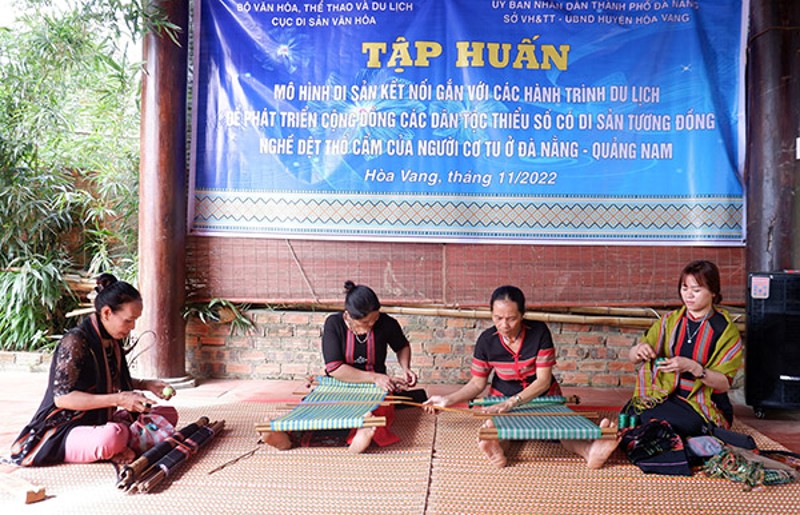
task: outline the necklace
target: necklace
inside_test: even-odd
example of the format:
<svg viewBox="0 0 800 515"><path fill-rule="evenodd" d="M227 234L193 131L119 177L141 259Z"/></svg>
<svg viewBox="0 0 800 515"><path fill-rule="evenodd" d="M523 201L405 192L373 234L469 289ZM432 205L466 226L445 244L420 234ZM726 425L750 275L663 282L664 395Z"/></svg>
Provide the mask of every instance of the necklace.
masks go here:
<svg viewBox="0 0 800 515"><path fill-rule="evenodd" d="M366 343L367 339L368 339L369 333L366 333L362 335L358 335L354 331L353 334L355 338L358 343L362 344Z"/></svg>
<svg viewBox="0 0 800 515"><path fill-rule="evenodd" d="M507 346L513 348L514 345L519 337L521 333L521 330L513 339L509 337L503 336L505 335L500 335L504 342Z"/></svg>
<svg viewBox="0 0 800 515"><path fill-rule="evenodd" d="M699 331L702 325L710 316L713 311L712 310L701 318L697 323L697 326L692 333L688 336L687 341L688 344L692 344L693 340ZM687 318L687 330L689 327L689 323L695 323L689 317L688 312L686 316Z"/></svg>

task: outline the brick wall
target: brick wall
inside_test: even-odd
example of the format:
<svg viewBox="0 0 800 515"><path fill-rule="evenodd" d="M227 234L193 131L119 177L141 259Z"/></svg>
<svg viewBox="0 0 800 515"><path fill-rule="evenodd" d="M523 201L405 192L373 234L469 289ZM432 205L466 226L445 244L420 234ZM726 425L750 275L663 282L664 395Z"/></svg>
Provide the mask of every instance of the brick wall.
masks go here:
<svg viewBox="0 0 800 515"><path fill-rule="evenodd" d="M257 326L248 334L230 334L230 327L226 325L207 326L196 320L189 321L187 328L187 372L199 378L298 379L322 373L324 366L321 353L321 331L328 312L253 310L249 314ZM633 366L627 360L627 351L645 331L640 327L622 327L572 323L548 323L556 345L558 363L554 371L561 384L568 386L626 387L634 385ZM492 324L489 319L395 314L412 345L412 367L419 375L422 383L463 383L469 379L469 369L474 344L480 332ZM391 352L390 371L396 369Z"/></svg>

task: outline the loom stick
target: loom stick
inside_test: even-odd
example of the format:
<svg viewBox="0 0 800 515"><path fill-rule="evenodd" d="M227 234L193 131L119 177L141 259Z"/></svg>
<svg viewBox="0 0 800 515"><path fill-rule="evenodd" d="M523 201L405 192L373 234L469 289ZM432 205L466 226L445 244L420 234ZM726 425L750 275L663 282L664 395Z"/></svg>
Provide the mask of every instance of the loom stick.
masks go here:
<svg viewBox="0 0 800 515"><path fill-rule="evenodd" d="M480 418L489 418L497 416L520 416L524 417L553 416L581 416L585 418L600 418L597 412L572 412L513 412L495 413L473 412L475 417Z"/></svg>
<svg viewBox="0 0 800 515"><path fill-rule="evenodd" d="M483 427L479 429L479 438L482 440L499 440L498 432L497 428L493 427ZM607 428L603 427L605 428L600 428L601 432L601 439L607 439L616 438L618 433L617 428Z"/></svg>
<svg viewBox="0 0 800 515"><path fill-rule="evenodd" d="M167 477L172 472L179 467L205 445L224 428L224 419L199 428L179 446L174 449L155 464L151 469L151 473L141 480L136 482L133 487L137 492L147 493Z"/></svg>
<svg viewBox="0 0 800 515"><path fill-rule="evenodd" d="M555 396L564 398L564 402L554 400L550 400L539 397L534 398L519 406L539 406L551 404L559 405L568 404L572 404L576 405L580 404L580 398L576 395L572 395L568 396ZM506 401L510 397L500 397L492 400L485 398L481 398L470 401L470 406L487 406L501 403Z"/></svg>
<svg viewBox="0 0 800 515"><path fill-rule="evenodd" d="M395 404L399 404L417 407L424 408L431 408L438 411L452 412L466 414L474 414L473 410L461 408L455 408L432 405L422 403L406 401L400 401Z"/></svg>
<svg viewBox="0 0 800 515"><path fill-rule="evenodd" d="M189 424L177 432L170 438L156 445L144 453L131 463L124 466L119 472L118 477L117 488L123 490L127 490L160 459L167 454L184 440L200 428L206 426L209 422L208 417L202 416L196 422Z"/></svg>
<svg viewBox="0 0 800 515"><path fill-rule="evenodd" d="M333 400L331 401L319 401L303 402L296 404L286 404L285 407L291 407L291 408L307 406L329 406L333 407L335 406L358 405L367 405L386 406L400 403L398 402L390 402L373 400L355 401L339 401Z"/></svg>
<svg viewBox="0 0 800 515"><path fill-rule="evenodd" d="M386 417L382 416L377 417L375 416L364 417L364 423L361 427L382 427L386 425ZM268 421L255 424L255 430L260 434L272 432L271 423ZM310 430L318 430L316 429L307 429ZM359 429L358 428L349 428L352 429Z"/></svg>

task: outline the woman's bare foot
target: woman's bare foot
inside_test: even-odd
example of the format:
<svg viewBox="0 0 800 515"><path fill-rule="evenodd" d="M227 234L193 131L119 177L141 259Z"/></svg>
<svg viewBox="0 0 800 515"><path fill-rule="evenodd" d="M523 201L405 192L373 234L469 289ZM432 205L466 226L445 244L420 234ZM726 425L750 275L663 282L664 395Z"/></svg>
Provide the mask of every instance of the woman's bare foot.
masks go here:
<svg viewBox="0 0 800 515"><path fill-rule="evenodd" d="M587 455L585 456L588 468L593 469L598 469L602 467L614 451L618 446L620 441L619 437L612 439L598 439L593 441L589 447ZM598 424L602 428L616 428L615 424L605 418Z"/></svg>
<svg viewBox="0 0 800 515"><path fill-rule="evenodd" d="M132 463L137 457L136 452L132 449L128 447L121 451L110 458L113 463L121 464L123 465Z"/></svg>
<svg viewBox="0 0 800 515"><path fill-rule="evenodd" d="M507 462L507 458L505 454L505 449L498 440L479 440L478 445L481 450L485 453L490 463L494 465L498 468L502 468L506 466ZM488 428L494 427L493 420L489 419L485 422L483 427Z"/></svg>
<svg viewBox="0 0 800 515"><path fill-rule="evenodd" d="M262 436L262 441L267 444L277 449L282 450L287 450L291 448L292 444L290 437L288 433L283 431L270 431L266 437Z"/></svg>
<svg viewBox="0 0 800 515"><path fill-rule="evenodd" d="M348 448L348 452L356 454L364 452L369 446L377 428L375 427L362 427L357 430Z"/></svg>

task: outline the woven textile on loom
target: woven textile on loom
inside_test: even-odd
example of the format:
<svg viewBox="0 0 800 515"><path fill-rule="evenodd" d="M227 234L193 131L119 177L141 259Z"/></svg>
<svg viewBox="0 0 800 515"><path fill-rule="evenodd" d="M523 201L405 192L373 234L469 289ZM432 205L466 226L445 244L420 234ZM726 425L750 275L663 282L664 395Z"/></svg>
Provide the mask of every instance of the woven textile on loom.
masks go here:
<svg viewBox="0 0 800 515"><path fill-rule="evenodd" d="M583 439L590 440L602 438L602 429L587 418L578 415L572 416L557 416L537 415L537 413L574 413L568 407L561 405L546 405L517 408L510 412L516 416L495 416L491 418L497 430L498 439L505 440L556 439ZM530 413L531 417L521 416L525 413Z"/></svg>
<svg viewBox="0 0 800 515"><path fill-rule="evenodd" d="M327 377L317 377L318 384L290 413L270 421L271 431L292 431L345 429L365 427L365 416L378 407L388 394L384 390L371 383L346 383Z"/></svg>
<svg viewBox="0 0 800 515"><path fill-rule="evenodd" d="M567 402L567 398L563 396L540 396L532 399L521 406L536 406L541 405L564 404ZM485 406L498 404L509 399L505 396L488 396L481 398L472 400L469 404L471 406Z"/></svg>

